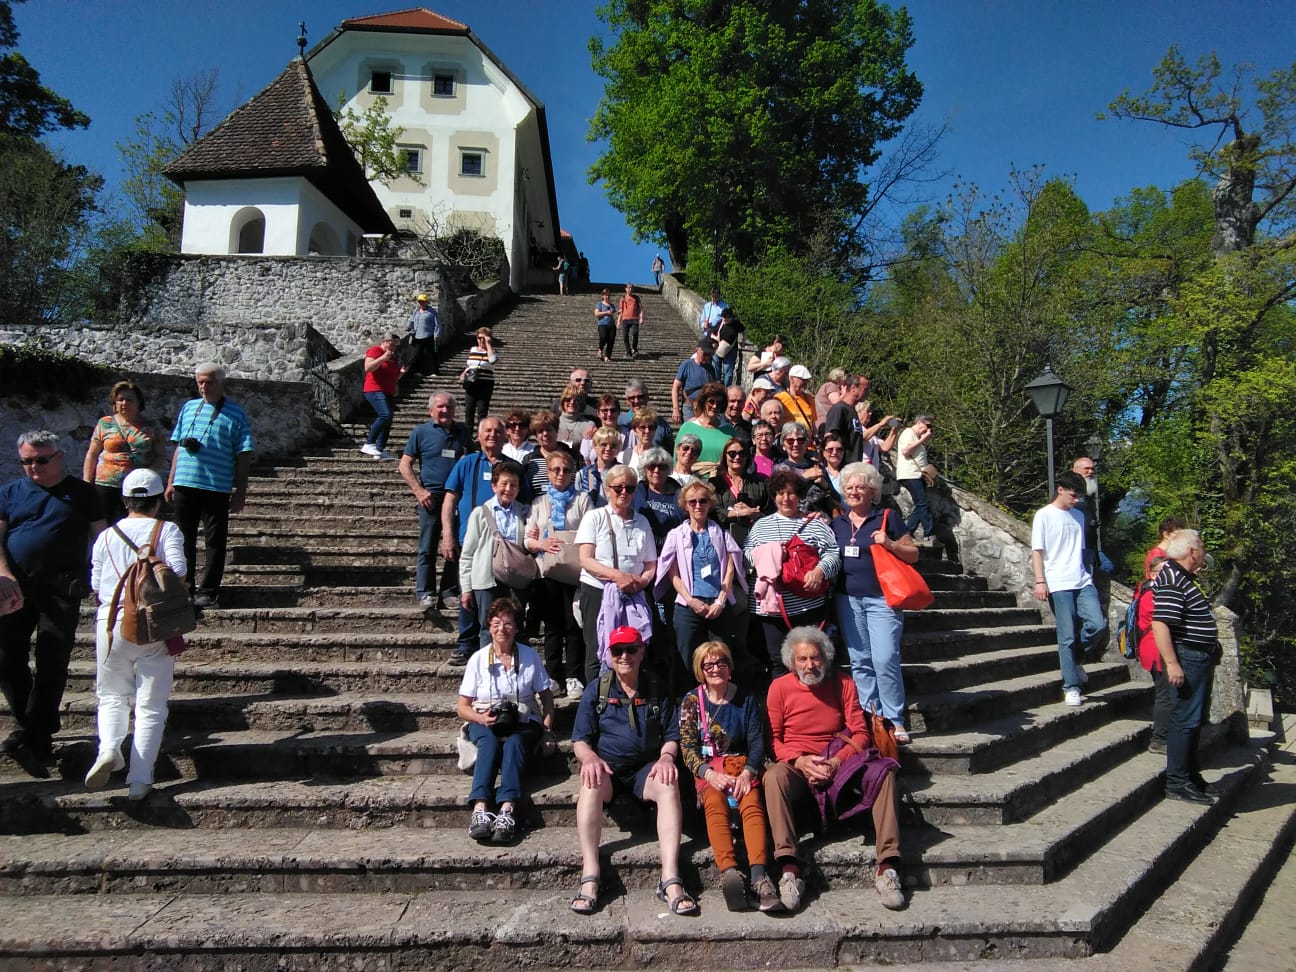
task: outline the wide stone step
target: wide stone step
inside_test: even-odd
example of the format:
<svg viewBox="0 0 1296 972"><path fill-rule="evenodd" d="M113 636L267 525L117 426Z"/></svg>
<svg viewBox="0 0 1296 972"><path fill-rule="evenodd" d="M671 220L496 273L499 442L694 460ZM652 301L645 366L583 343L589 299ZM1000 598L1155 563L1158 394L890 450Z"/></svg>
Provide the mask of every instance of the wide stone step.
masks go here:
<svg viewBox="0 0 1296 972"><path fill-rule="evenodd" d="M346 632L396 632L447 631L455 622L456 614L422 609L407 592L400 606L371 605L347 607L269 607L247 608L222 606L202 612L200 631L208 632L219 630L238 631L250 634L300 634ZM83 623L94 617L83 610L82 617Z"/></svg>
<svg viewBox="0 0 1296 972"><path fill-rule="evenodd" d="M938 596L936 602L926 610L904 613L904 626L907 631L929 631L964 630L988 627L1007 627L1039 624L1041 620L1039 611L1029 608L1019 608L1015 606L997 607L946 608Z"/></svg>
<svg viewBox="0 0 1296 972"><path fill-rule="evenodd" d="M907 625L901 641L901 654L903 662L928 662L946 659L956 659L984 652L994 652L1019 648L1037 648L1055 641L1055 628L1045 625L1032 624L1001 627L988 627L979 629L909 630Z"/></svg>
<svg viewBox="0 0 1296 972"><path fill-rule="evenodd" d="M185 636L191 650L219 656L223 660L246 659L250 660L333 661L429 661L448 658L456 643L455 630L416 632L409 631L370 633L338 632L323 634L258 634L201 627ZM77 633L76 645L89 655L93 655L94 635L84 630Z"/></svg>
<svg viewBox="0 0 1296 972"><path fill-rule="evenodd" d="M922 730L933 729L937 730L958 728L1004 712L1013 712L1063 699L1061 673L1054 667L1049 671L968 686L955 690L915 696L910 699L907 709L907 725ZM1094 692L1130 680L1129 670L1122 661L1087 665L1089 680L1086 686L1086 692Z"/></svg>
<svg viewBox="0 0 1296 972"><path fill-rule="evenodd" d="M975 685L1049 671L1057 666L1057 654L1054 646L1040 646L984 652L957 658L925 662L909 662L902 660L902 673L907 694L949 692Z"/></svg>
<svg viewBox="0 0 1296 972"><path fill-rule="evenodd" d="M0 937L0 956L14 963L71 964L87 952L128 957L133 968L167 968L183 953L190 962L264 959L279 967L304 968L335 959L391 967L515 967L577 963L582 967L623 967L625 955L674 968L764 968L775 953L780 965L805 966L982 959L988 954L1041 958L1080 958L1109 943L1113 922L1125 918L1205 843L1232 812L1259 763L1253 749L1236 746L1206 774L1223 780L1227 795L1211 808L1158 800L1122 830L1108 826L1099 850L1053 884L993 886L976 879L976 892L955 881L916 884L905 912L886 913L865 886L872 854L857 836L805 846L814 861L807 904L795 917L728 913L707 868L708 853L696 840L685 844L683 877L701 896L702 918L682 922L650 897L658 872L653 841L613 830L605 835L603 907L595 919L573 916L566 908L580 864L574 833L557 827L526 834L516 848L480 848L469 842L461 829L425 831L410 827L392 831L410 841L392 846L380 830L343 835L335 831L258 832L258 845L244 831L199 844L191 831L168 831L162 836L180 838L173 853L152 834L98 835L109 841L31 842L6 872L5 930ZM1037 852L1022 843L982 852L992 871ZM474 882L449 882L435 864L457 857ZM204 893L175 893L188 883L200 888L214 869L231 873ZM126 872L134 861L166 889L160 894ZM418 890L386 890L411 871L427 877ZM117 891L79 895L76 908L66 908L64 889Z"/></svg>
<svg viewBox="0 0 1296 972"><path fill-rule="evenodd" d="M1033 757L1066 740L1080 737L1117 718L1146 718L1150 713L1152 694L1150 683L1127 681L1106 688L1088 692L1083 706L1071 707L1056 699L1011 713L995 712L981 720L946 730L916 733L903 755L906 766L936 777L987 773Z"/></svg>
<svg viewBox="0 0 1296 972"><path fill-rule="evenodd" d="M388 693L454 692L460 683L463 669L455 669L438 662L403 662L325 663L299 662L289 665L273 661L224 661L187 655L177 660L174 679L174 692L179 693L233 697L243 695L253 701L271 696L336 695L348 693L367 692L380 699ZM72 692L93 692L96 672L94 659L74 659L69 668L68 690Z"/></svg>

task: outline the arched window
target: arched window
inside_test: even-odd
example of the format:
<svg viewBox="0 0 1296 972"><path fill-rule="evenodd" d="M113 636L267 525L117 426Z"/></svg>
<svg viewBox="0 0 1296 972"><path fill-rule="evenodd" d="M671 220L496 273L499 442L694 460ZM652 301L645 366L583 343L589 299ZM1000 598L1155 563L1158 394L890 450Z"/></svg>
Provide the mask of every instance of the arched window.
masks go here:
<svg viewBox="0 0 1296 972"><path fill-rule="evenodd" d="M245 207L237 212L231 222L230 252L238 254L259 254L264 252L264 245L266 224L264 215L257 207Z"/></svg>
<svg viewBox="0 0 1296 972"><path fill-rule="evenodd" d="M308 254L312 255L331 256L343 255L341 244L334 229L324 221L315 224L311 231L308 246Z"/></svg>

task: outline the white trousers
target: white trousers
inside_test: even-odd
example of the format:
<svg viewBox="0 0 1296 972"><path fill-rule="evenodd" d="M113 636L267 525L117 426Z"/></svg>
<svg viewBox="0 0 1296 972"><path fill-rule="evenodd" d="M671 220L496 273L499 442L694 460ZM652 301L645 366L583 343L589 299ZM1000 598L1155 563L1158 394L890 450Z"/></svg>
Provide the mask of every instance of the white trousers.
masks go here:
<svg viewBox="0 0 1296 972"><path fill-rule="evenodd" d="M109 651L109 640L105 628L107 609L101 609L96 623L96 640L99 755L119 753L128 730L131 710L130 699L135 697L135 725L126 784L153 784L154 766L160 750L168 712L168 702L173 683L174 661L163 642L146 645L137 645L123 638L118 623Z"/></svg>

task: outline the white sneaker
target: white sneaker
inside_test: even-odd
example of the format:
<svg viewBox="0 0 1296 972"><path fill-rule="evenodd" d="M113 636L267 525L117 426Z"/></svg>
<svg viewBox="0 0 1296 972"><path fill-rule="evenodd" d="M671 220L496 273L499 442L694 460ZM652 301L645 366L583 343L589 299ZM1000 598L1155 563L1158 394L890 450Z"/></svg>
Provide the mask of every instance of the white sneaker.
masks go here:
<svg viewBox="0 0 1296 972"><path fill-rule="evenodd" d="M152 790L152 785L147 783L130 783L128 790L128 799L132 801L141 801L145 799Z"/></svg>
<svg viewBox="0 0 1296 972"><path fill-rule="evenodd" d="M566 681L566 689L569 697L579 698L583 692L584 687L580 680L574 677L569 677Z"/></svg>
<svg viewBox="0 0 1296 972"><path fill-rule="evenodd" d="M125 760L119 751L111 753L100 753L85 777L85 785L89 788L99 788L105 785L112 773L119 771L125 767Z"/></svg>
<svg viewBox="0 0 1296 972"><path fill-rule="evenodd" d="M358 450L365 454L377 458L379 455L379 449L375 444L369 443L364 443Z"/></svg>
<svg viewBox="0 0 1296 972"><path fill-rule="evenodd" d="M1081 706L1085 698L1077 687L1070 689L1066 689L1064 693L1064 700L1066 705L1074 707Z"/></svg>

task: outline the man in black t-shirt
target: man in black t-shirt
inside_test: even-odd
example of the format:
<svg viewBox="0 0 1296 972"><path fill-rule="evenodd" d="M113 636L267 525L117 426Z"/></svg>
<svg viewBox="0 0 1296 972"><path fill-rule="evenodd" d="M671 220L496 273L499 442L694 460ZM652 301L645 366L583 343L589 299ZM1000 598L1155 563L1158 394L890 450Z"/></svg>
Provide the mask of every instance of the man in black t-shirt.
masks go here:
<svg viewBox="0 0 1296 972"><path fill-rule="evenodd" d="M867 386L866 379L858 375L850 375L843 381L840 400L831 408L824 422L824 435L835 433L844 445L844 464L862 461L863 453L863 429L855 407L860 400Z"/></svg>
<svg viewBox="0 0 1296 972"><path fill-rule="evenodd" d="M25 476L0 486L0 685L17 727L0 745L0 749L13 755L25 750L43 761L52 758L52 737L60 727L59 713L82 599L89 591L89 551L96 536L106 527L99 496L92 485L67 474L66 460L57 435L47 431L28 431L18 438L18 452ZM33 632L35 636L35 676L29 668Z"/></svg>

